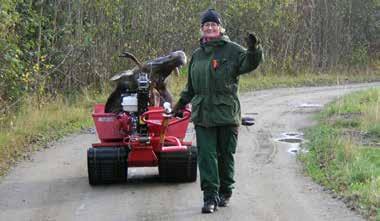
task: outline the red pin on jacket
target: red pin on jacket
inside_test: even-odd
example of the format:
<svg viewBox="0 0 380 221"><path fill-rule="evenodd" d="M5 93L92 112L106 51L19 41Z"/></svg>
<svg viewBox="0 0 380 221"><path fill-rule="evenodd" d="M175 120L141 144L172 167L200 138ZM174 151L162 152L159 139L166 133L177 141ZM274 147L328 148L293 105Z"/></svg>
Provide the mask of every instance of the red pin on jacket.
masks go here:
<svg viewBox="0 0 380 221"><path fill-rule="evenodd" d="M213 59L211 63L212 63L212 66L215 71L219 66L219 64L217 60L215 59Z"/></svg>

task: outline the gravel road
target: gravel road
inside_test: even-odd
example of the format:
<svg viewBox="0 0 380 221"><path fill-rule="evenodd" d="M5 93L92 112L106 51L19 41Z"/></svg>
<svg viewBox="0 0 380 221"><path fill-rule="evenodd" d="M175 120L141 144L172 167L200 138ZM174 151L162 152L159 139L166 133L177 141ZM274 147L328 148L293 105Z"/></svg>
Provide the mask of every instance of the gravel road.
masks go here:
<svg viewBox="0 0 380 221"><path fill-rule="evenodd" d="M70 136L52 144L50 148L34 153L30 160L22 162L13 168L8 175L0 179L0 220L19 221L61 221L76 220L85 221L174 220L250 220L268 221L287 220L291 221L302 220L321 220L325 221L362 220L355 212L351 211L339 200L334 198L304 175L300 163L296 160L299 144L282 142L277 139L288 137L292 141L296 138L302 138L302 134L298 135L305 128L313 125L312 114L320 111L323 106L334 99L347 93L372 87L380 87L379 83L326 87L309 87L266 90L241 94L242 111L244 116L253 116L256 120L256 125L249 127L241 127L239 133L239 141L236 157L236 186L230 207L219 209L215 214L201 215L202 197L199 186L199 180L195 183L171 184L158 182L158 168L130 168L128 176L129 182L124 184L91 187L88 183L87 175L86 150L93 143L97 142L96 136L92 131ZM190 128L188 132L188 139L193 139L195 131Z"/></svg>

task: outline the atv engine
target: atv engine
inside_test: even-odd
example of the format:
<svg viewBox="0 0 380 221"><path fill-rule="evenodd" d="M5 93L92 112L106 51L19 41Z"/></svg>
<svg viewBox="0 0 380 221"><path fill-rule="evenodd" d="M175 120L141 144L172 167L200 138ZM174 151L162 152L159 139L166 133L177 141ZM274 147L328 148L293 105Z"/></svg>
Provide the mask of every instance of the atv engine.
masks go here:
<svg viewBox="0 0 380 221"><path fill-rule="evenodd" d="M147 126L142 122L139 118L142 114L148 110L149 100L149 90L150 82L147 73L140 73L137 79L137 90L133 90L125 89L121 95L121 99L120 103L123 111L119 116L121 118L125 117L129 118L128 125L123 126L126 132L127 130L129 134L135 134L146 135L148 130Z"/></svg>

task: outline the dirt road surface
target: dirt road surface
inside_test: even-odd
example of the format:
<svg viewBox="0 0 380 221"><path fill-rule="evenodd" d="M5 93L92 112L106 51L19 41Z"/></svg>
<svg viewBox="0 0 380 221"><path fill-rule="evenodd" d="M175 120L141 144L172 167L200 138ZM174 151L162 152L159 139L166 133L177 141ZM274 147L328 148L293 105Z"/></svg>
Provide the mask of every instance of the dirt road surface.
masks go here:
<svg viewBox="0 0 380 221"><path fill-rule="evenodd" d="M122 185L112 185L91 187L87 182L86 149L97 140L96 135L92 132L67 137L53 144L48 149L35 153L29 161L19 163L8 175L0 179L0 221L66 221L70 220L87 221L172 220L251 220L268 221L287 220L292 221L303 220L312 221L317 220L330 221L363 220L355 212L351 211L339 200L335 199L303 174L300 164L296 161L297 144L275 141L289 132L301 132L303 128L313 125L311 115L319 110L328 102L349 92L374 87L379 87L380 83L370 83L345 86L279 89L259 91L241 95L242 110L243 116L253 116L256 120L256 126L240 128L238 149L236 155L236 186L230 207L220 209L214 214L207 215L201 214L202 197L199 186L199 179L196 183L170 184L158 182L158 168L129 168L129 183ZM188 137L194 137L194 131L189 128Z"/></svg>

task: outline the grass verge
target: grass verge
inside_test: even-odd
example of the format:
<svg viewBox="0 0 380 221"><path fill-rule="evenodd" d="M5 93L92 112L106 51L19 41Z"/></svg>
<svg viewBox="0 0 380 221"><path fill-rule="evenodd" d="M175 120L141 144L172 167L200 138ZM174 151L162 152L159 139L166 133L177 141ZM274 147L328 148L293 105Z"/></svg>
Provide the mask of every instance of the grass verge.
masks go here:
<svg viewBox="0 0 380 221"><path fill-rule="evenodd" d="M304 164L307 173L317 182L332 190L341 197L349 208L360 211L366 217L370 220L380 220L380 88L376 88L365 91L353 93L342 98L327 106L317 117L319 124L306 132L306 139L310 141L306 144L310 151L299 157Z"/></svg>
<svg viewBox="0 0 380 221"><path fill-rule="evenodd" d="M68 134L73 133L92 126L91 111L93 104L98 101L104 101L106 96L84 90L79 94L72 96L59 96L52 98L46 98L42 101L34 96L30 96L24 97L18 112L0 116L0 175L4 175L13 164L18 160L28 158L33 151L37 149L42 148L51 141L56 140Z"/></svg>

